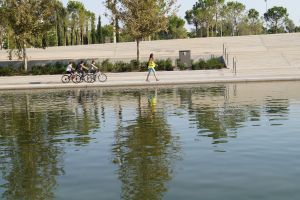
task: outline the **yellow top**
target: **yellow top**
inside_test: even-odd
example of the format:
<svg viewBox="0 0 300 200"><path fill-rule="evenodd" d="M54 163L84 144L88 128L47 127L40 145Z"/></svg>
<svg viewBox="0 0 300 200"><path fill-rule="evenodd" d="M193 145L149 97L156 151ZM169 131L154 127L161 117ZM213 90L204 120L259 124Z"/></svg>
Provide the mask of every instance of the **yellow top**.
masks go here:
<svg viewBox="0 0 300 200"><path fill-rule="evenodd" d="M156 66L155 62L152 60L150 60L148 64L148 68L155 68Z"/></svg>

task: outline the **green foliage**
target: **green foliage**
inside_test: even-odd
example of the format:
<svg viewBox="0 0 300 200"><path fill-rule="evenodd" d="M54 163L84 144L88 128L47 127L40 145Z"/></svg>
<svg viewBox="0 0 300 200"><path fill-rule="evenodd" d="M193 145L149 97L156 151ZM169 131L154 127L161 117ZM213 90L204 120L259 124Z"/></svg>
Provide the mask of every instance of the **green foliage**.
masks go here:
<svg viewBox="0 0 300 200"><path fill-rule="evenodd" d="M24 71L19 68L15 68L11 66L5 67L0 67L0 76L24 75L28 74L37 75L48 75L61 74L65 73L66 68L66 64L61 63L57 62L53 64L47 64L43 66L35 66L31 68L31 71L27 72ZM140 71L143 72L148 70L148 62L141 62L141 63L136 60L132 60L128 62L119 61L114 63L107 59L95 65L103 72L136 72ZM207 61L201 60L192 64L192 70L213 69L220 69L225 67L225 64L221 62L221 58L212 58ZM156 68L157 71L173 71L174 69L171 59L163 59L159 60L156 60L157 67ZM181 70L187 70L187 67L183 64L179 64L177 59L177 67Z"/></svg>
<svg viewBox="0 0 300 200"><path fill-rule="evenodd" d="M33 46L31 47L41 48L41 47L45 48L45 42L41 42L43 38L47 33L54 25L54 21L55 17L52 15L55 11L55 5L53 0L39 0L27 2L28 1L5 0L3 6L3 17L7 24L7 28L11 30L13 35L16 46L16 53L19 58L23 58L24 67L27 71L27 58L26 47ZM12 55L13 48L10 52L10 55Z"/></svg>
<svg viewBox="0 0 300 200"><path fill-rule="evenodd" d="M286 17L288 17L287 9L283 7L279 6L280 7L275 6L271 8L264 14L265 21L266 20L270 25L270 32L273 33L278 33L281 27L282 30Z"/></svg>
<svg viewBox="0 0 300 200"><path fill-rule="evenodd" d="M167 16L175 2L172 0L163 0L165 1L157 0L149 0L145 1L137 0L106 0L106 6L111 12L114 17L114 21L117 25L119 20L124 24L125 30L136 40L137 44L137 61L139 61L139 44L142 39L167 28L168 23ZM118 6L115 5L118 4Z"/></svg>
<svg viewBox="0 0 300 200"><path fill-rule="evenodd" d="M0 67L0 76L11 76L17 74L17 71L19 70L17 70L12 67Z"/></svg>
<svg viewBox="0 0 300 200"><path fill-rule="evenodd" d="M157 65L156 70L161 71L173 71L172 59L171 61L171 59L167 59L165 60L157 60L156 63L158 66Z"/></svg>
<svg viewBox="0 0 300 200"><path fill-rule="evenodd" d="M32 67L31 71L29 73L33 74L34 75L43 75L48 74L52 75L57 74L63 74L65 72L66 68L64 64L58 62L54 64L47 64L44 66L36 66Z"/></svg>
<svg viewBox="0 0 300 200"><path fill-rule="evenodd" d="M185 19L187 20L188 24L191 24L195 26L195 34L197 37L201 37L205 36L207 37L216 35L221 26L219 24L219 19L220 11L224 4L224 0L199 0L192 6L194 7L190 10L186 11Z"/></svg>
<svg viewBox="0 0 300 200"><path fill-rule="evenodd" d="M206 70L215 69L221 69L226 67L225 65L220 58L212 58L206 61L202 59L201 59L198 61L193 63L192 66L192 70L203 70L208 69Z"/></svg>
<svg viewBox="0 0 300 200"><path fill-rule="evenodd" d="M231 35L233 36L238 34L238 26L241 21L242 21L244 12L245 10L245 5L239 2L233 1L229 1L231 2L227 2L226 6L224 8L223 13L223 17L224 17L226 21L231 22L229 23L231 26Z"/></svg>
<svg viewBox="0 0 300 200"><path fill-rule="evenodd" d="M180 39L187 38L187 31L184 26L185 26L185 21L179 17L174 14L168 17L168 25L167 30L164 30L158 33L159 39Z"/></svg>
<svg viewBox="0 0 300 200"><path fill-rule="evenodd" d="M114 67L113 63L110 62L109 59L105 59L107 60L102 61L101 66L101 71L108 72L112 72L113 71L113 67Z"/></svg>
<svg viewBox="0 0 300 200"><path fill-rule="evenodd" d="M143 69L140 65L136 60L132 60L128 63L121 61L119 61L115 63L110 62L109 59L107 59L103 61L102 62L100 65L100 70L104 72L126 72L139 71Z"/></svg>
<svg viewBox="0 0 300 200"><path fill-rule="evenodd" d="M186 64L179 62L177 62L177 66L181 71L186 70L188 69Z"/></svg>

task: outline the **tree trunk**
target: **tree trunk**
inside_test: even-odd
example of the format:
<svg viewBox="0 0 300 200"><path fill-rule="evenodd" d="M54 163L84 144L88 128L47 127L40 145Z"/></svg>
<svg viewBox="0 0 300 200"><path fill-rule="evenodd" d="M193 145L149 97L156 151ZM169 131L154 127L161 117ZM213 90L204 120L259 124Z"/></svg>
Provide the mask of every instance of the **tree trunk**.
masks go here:
<svg viewBox="0 0 300 200"><path fill-rule="evenodd" d="M23 47L22 52L23 50L23 63L25 72L27 72L28 67L27 56L26 47L24 43Z"/></svg>
<svg viewBox="0 0 300 200"><path fill-rule="evenodd" d="M64 25L63 29L64 33L64 40L63 45L66 46L68 45L68 38L67 29Z"/></svg>
<svg viewBox="0 0 300 200"><path fill-rule="evenodd" d="M61 28L59 15L57 13L56 20L56 29L57 43L58 46L62 46L62 42L63 44L62 39Z"/></svg>
<svg viewBox="0 0 300 200"><path fill-rule="evenodd" d="M223 26L221 21L221 27L220 25L221 31L220 29L221 34L220 32L222 38L223 36Z"/></svg>
<svg viewBox="0 0 300 200"><path fill-rule="evenodd" d="M73 44L74 46L74 31L75 30L71 29L71 39L70 37L71 41L70 40L72 46Z"/></svg>
<svg viewBox="0 0 300 200"><path fill-rule="evenodd" d="M116 30L115 28L116 32L116 42L119 43L120 41L120 34L119 21L118 16L116 19Z"/></svg>
<svg viewBox="0 0 300 200"><path fill-rule="evenodd" d="M209 24L207 22L207 26L206 28L207 30L206 29L207 33L207 37L209 37Z"/></svg>
<svg viewBox="0 0 300 200"><path fill-rule="evenodd" d="M114 19L113 26L113 42L114 44L117 43L116 36L116 23Z"/></svg>
<svg viewBox="0 0 300 200"><path fill-rule="evenodd" d="M140 38L139 38L135 41L137 41L137 63L139 63L140 53L139 47L140 43Z"/></svg>
<svg viewBox="0 0 300 200"><path fill-rule="evenodd" d="M199 30L198 25L196 22L195 25L196 37L199 37L199 32L198 34Z"/></svg>
<svg viewBox="0 0 300 200"><path fill-rule="evenodd" d="M217 37L218 33L218 10L216 13L215 29L215 34Z"/></svg>
<svg viewBox="0 0 300 200"><path fill-rule="evenodd" d="M81 28L80 31L80 44L83 45L83 28Z"/></svg>
<svg viewBox="0 0 300 200"><path fill-rule="evenodd" d="M86 39L85 43L88 44L90 43L89 39L89 35L88 22L86 24Z"/></svg>

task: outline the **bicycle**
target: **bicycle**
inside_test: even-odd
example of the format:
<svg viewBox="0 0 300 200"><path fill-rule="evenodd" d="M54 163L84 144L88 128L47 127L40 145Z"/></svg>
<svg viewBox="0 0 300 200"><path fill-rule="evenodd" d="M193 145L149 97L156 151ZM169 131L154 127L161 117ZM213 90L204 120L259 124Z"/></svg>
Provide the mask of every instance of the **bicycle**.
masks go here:
<svg viewBox="0 0 300 200"><path fill-rule="evenodd" d="M61 79L62 83L69 83L70 81L71 79L73 83L77 83L76 78L76 74L74 73L70 74L63 74Z"/></svg>
<svg viewBox="0 0 300 200"><path fill-rule="evenodd" d="M82 83L84 81L88 83L90 83L89 76L90 76L89 73L84 73L86 72L82 73L78 73L75 78L77 83Z"/></svg>
<svg viewBox="0 0 300 200"><path fill-rule="evenodd" d="M85 81L89 83L94 83L97 79L100 82L106 82L107 80L107 75L103 73L102 73L99 71L95 72L97 73L87 73L85 77L84 78Z"/></svg>

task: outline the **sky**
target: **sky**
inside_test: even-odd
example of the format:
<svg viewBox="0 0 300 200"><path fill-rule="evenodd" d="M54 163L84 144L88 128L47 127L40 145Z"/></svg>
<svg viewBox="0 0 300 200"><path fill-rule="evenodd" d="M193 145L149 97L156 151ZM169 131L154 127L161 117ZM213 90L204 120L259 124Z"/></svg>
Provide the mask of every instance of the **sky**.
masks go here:
<svg viewBox="0 0 300 200"><path fill-rule="evenodd" d="M299 10L300 6L300 1L298 0L267 0L267 7L270 8L274 6L282 6L288 9L289 17L293 20L296 25L300 25L300 14ZM77 0L83 2L86 8L87 9L99 15L101 14L103 23L107 24L109 23L108 19L105 18L104 14L106 11L104 4L104 0ZM246 7L247 10L253 8L259 11L262 16L265 12L266 10L266 4L265 0L237 0L237 1L242 3L247 6ZM191 9L197 0L177 0L177 4L180 5L178 12L178 15L183 19L185 15L185 11ZM62 2L66 5L68 1L69 0L62 0ZM186 27L189 28L191 27Z"/></svg>

